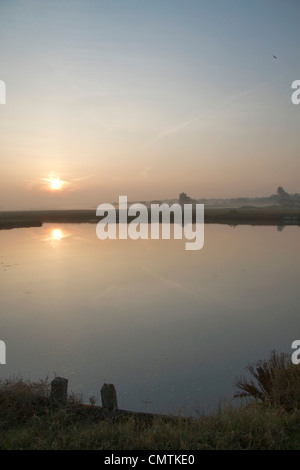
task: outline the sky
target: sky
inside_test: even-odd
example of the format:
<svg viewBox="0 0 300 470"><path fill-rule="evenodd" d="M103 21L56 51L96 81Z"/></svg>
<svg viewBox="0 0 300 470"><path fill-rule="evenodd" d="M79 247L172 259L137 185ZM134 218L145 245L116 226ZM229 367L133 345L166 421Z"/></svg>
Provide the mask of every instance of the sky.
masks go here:
<svg viewBox="0 0 300 470"><path fill-rule="evenodd" d="M117 201L120 195L127 195L129 200L173 199L183 191L193 198L221 198L267 196L275 193L279 185L291 193L299 192L300 158L300 106L292 103L292 82L300 79L300 0L50 0L0 0L0 79L6 84L6 104L0 104L0 157L1 161L0 210L60 209L95 208L100 204Z"/></svg>

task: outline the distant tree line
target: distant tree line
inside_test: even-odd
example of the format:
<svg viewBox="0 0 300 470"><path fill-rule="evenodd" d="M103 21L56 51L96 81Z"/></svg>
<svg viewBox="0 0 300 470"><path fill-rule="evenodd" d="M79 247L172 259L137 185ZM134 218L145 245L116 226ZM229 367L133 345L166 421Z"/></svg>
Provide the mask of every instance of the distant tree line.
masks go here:
<svg viewBox="0 0 300 470"><path fill-rule="evenodd" d="M243 204L253 204L257 203L272 204L278 204L287 206L296 207L300 206L300 193L290 194L284 190L282 186L278 186L276 194L270 196L264 197L242 197L226 199L206 199L204 198L195 200L191 198L184 192L180 193L179 198L179 204L198 203L205 203L207 201L218 203Z"/></svg>

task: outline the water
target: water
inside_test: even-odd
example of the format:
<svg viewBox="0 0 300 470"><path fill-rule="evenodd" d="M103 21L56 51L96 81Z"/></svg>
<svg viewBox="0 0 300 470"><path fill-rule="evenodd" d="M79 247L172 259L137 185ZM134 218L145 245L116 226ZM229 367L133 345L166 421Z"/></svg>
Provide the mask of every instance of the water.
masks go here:
<svg viewBox="0 0 300 470"><path fill-rule="evenodd" d="M86 403L93 394L100 405L100 389L104 382L115 384L120 408L141 411L193 414L213 410L222 399L231 399L235 390L233 384L235 377L245 373L245 365L268 356L272 349L292 353L291 343L300 337L299 308L300 304L299 275L300 258L299 227L289 226L280 231L273 227L206 225L204 248L198 251L184 250L185 240L99 240L96 236L96 226L91 224L47 224L40 228L0 231L0 339L6 342L7 364L0 366L0 379L20 375L26 379L34 380L59 375L69 379L69 391L82 394Z"/></svg>

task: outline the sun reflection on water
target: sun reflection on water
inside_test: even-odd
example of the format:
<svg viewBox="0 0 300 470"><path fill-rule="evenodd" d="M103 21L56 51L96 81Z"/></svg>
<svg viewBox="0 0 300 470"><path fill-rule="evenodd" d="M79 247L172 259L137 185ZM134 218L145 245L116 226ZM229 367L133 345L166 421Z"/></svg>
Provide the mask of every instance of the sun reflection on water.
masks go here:
<svg viewBox="0 0 300 470"><path fill-rule="evenodd" d="M52 241L59 241L64 237L63 233L61 229L53 229L51 233L51 237Z"/></svg>
<svg viewBox="0 0 300 470"><path fill-rule="evenodd" d="M68 237L68 235L65 230L60 229L62 228L55 227L57 228L52 228L48 230L47 229L46 235L44 238L44 239L46 242L50 242L52 244L56 244L64 239Z"/></svg>

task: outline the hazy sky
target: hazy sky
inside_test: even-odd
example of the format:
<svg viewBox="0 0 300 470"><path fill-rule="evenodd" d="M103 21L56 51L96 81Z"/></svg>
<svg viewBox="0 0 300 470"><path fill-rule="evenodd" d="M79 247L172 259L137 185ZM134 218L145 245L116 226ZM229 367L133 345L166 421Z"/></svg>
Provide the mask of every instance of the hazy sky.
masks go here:
<svg viewBox="0 0 300 470"><path fill-rule="evenodd" d="M95 207L101 203L117 201L119 195L127 195L129 200L146 200L178 197L183 190L192 197L230 197L271 195L280 184L289 192L299 192L300 158L300 105L292 105L292 81L300 78L300 0L41 0L0 0L0 79L5 81L7 89L6 104L0 106L0 152L1 164L0 209L63 208ZM59 177L64 183L61 190L50 189L48 182Z"/></svg>

